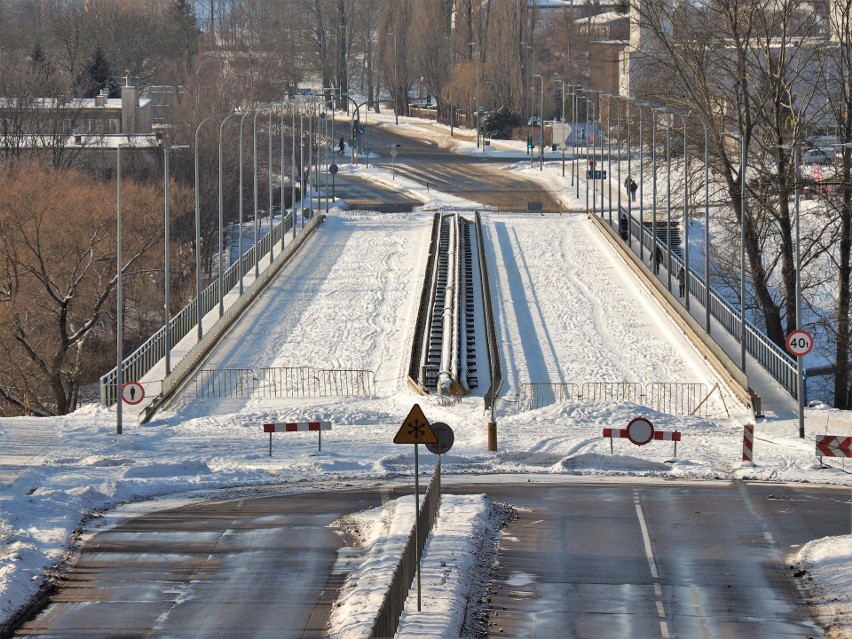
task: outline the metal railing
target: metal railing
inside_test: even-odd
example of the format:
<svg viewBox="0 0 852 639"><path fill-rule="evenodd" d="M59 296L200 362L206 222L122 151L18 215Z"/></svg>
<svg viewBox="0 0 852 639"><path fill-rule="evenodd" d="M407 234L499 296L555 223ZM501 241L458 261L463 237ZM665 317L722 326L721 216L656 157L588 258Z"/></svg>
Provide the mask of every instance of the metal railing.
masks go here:
<svg viewBox="0 0 852 639"><path fill-rule="evenodd" d="M503 384L502 369L500 359L500 352L498 347L490 284L488 274L480 214L476 210L475 215L475 224L476 234L484 318L485 322L486 341L488 350L489 368L491 383L484 396L485 410L493 409Z"/></svg>
<svg viewBox="0 0 852 639"><path fill-rule="evenodd" d="M631 403L644 406L656 411L677 416L687 416L691 415L706 416L707 406L701 403L708 395L706 385L702 383L675 383L655 382L644 384L637 382L586 382L581 384L568 382L531 382L521 384L518 390L517 411L522 412L558 403L571 402L604 402Z"/></svg>
<svg viewBox="0 0 852 639"><path fill-rule="evenodd" d="M441 472L439 459L417 516L417 526L412 528L381 605L374 620L370 634L370 638L387 639L395 636L403 609L416 573L417 566L418 546L421 556L429 534L437 518L440 504L441 492L440 476ZM415 540L415 529L419 534Z"/></svg>
<svg viewBox="0 0 852 639"><path fill-rule="evenodd" d="M796 399L798 394L798 384L796 361L786 351L770 340L768 336L746 319L745 326L746 351L750 354ZM710 286L709 290L710 306L710 314L724 327L727 332L739 341L741 328L741 316L739 311ZM689 294L706 308L708 295L708 288L705 280L691 269L685 282L689 288ZM665 245L660 239L655 239L647 226L643 228L634 217L631 224L631 232L635 238L642 232L642 240L650 257L653 253L653 248L658 241L663 249ZM662 266L668 268L669 272L676 273L679 268L684 265L684 260L674 253L671 254L671 263L668 263L668 251L664 251ZM627 210L621 207L620 215L627 215Z"/></svg>
<svg viewBox="0 0 852 639"><path fill-rule="evenodd" d="M368 370L348 369L319 369L303 366L305 367L293 367L218 369L201 369L194 378L195 396L202 399L225 398L297 398L312 397L357 396L369 397L374 395L374 373Z"/></svg>
<svg viewBox="0 0 852 639"><path fill-rule="evenodd" d="M224 271L222 278L224 292L230 291L248 271L254 268L256 260L266 255L281 241L282 235L292 229L293 215L291 211L285 219L274 226L272 232L267 234L255 245L249 248L241 258ZM201 300L202 317L218 305L220 296L218 277L196 297L172 317L170 322L172 347L178 343L197 326L198 310L197 303ZM140 380L165 356L166 338L165 327L161 327L137 349L123 360L123 380ZM116 369L114 368L100 378L101 404L110 407L116 400Z"/></svg>

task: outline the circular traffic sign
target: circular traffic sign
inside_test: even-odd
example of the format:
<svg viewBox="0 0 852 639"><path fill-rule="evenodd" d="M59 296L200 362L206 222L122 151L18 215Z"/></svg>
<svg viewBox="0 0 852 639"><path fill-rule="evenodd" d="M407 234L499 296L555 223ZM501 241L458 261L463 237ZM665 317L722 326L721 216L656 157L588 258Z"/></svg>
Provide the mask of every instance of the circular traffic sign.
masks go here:
<svg viewBox="0 0 852 639"><path fill-rule="evenodd" d="M429 443L425 444L427 449L434 454L440 455L446 453L452 448L454 441L454 433L450 426L442 422L437 422L430 425L437 438L438 444Z"/></svg>
<svg viewBox="0 0 852 639"><path fill-rule="evenodd" d="M338 165L334 163L332 163L329 167L329 172L333 175L337 173L339 169Z"/></svg>
<svg viewBox="0 0 852 639"><path fill-rule="evenodd" d="M654 435L654 429L652 424L649 420L639 417L632 420L627 427L627 436L630 441L639 446L646 444L652 440Z"/></svg>
<svg viewBox="0 0 852 639"><path fill-rule="evenodd" d="M787 338L786 343L787 349L789 353L797 357L801 357L806 355L813 349L813 338L811 334L803 330L794 330Z"/></svg>
<svg viewBox="0 0 852 639"><path fill-rule="evenodd" d="M144 389L140 383L133 381L125 383L122 387L122 398L124 402L131 405L135 405L141 403L145 397Z"/></svg>

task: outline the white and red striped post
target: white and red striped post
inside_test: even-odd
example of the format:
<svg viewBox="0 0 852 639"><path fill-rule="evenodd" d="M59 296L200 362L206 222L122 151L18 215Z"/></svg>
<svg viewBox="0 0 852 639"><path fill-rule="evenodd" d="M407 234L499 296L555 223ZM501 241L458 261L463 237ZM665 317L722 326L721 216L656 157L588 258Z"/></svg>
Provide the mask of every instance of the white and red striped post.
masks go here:
<svg viewBox="0 0 852 639"><path fill-rule="evenodd" d="M754 424L745 424L743 434L743 442L742 461L744 462L753 463L753 451L754 429Z"/></svg>

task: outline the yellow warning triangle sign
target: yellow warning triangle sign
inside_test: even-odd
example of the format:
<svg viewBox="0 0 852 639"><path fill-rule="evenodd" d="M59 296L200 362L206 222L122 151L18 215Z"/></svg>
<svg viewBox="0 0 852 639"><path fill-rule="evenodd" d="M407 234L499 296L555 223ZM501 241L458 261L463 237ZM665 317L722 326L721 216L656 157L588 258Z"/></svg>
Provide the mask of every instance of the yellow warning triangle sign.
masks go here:
<svg viewBox="0 0 852 639"><path fill-rule="evenodd" d="M437 444L438 440L428 421L422 411L419 405L415 404L411 409L408 415L393 440L394 444Z"/></svg>

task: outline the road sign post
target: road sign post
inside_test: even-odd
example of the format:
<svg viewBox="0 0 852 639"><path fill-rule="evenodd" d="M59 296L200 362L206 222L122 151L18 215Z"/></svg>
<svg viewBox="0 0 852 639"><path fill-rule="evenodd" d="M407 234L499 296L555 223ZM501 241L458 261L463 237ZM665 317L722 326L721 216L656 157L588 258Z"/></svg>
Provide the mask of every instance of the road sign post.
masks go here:
<svg viewBox="0 0 852 639"><path fill-rule="evenodd" d="M804 394L803 357L811 351L814 345L813 336L806 331L798 329L791 332L786 339L786 345L788 352L796 358L797 368L797 389L799 413L799 434L800 438L805 438Z"/></svg>
<svg viewBox="0 0 852 639"><path fill-rule="evenodd" d="M419 444L439 444L439 440L418 404L414 404L393 440L394 444L414 444L415 504L415 537L417 588L417 611L421 612L421 578L420 565L421 559L420 536L418 524L419 514Z"/></svg>
<svg viewBox="0 0 852 639"><path fill-rule="evenodd" d="M392 158L392 179L395 179L395 159L398 154L399 154L397 150L394 148L390 151L390 154Z"/></svg>

